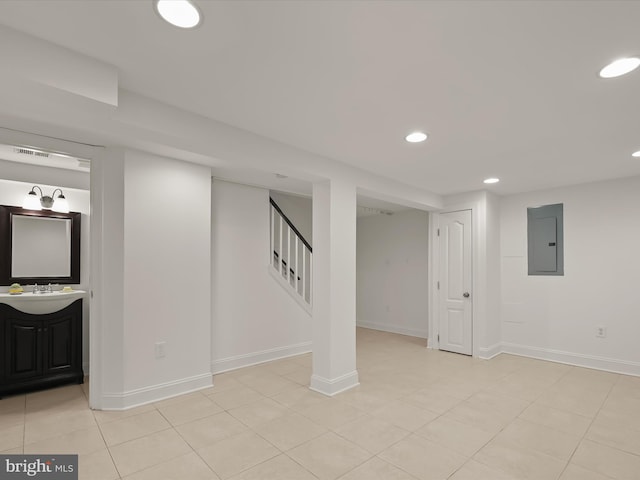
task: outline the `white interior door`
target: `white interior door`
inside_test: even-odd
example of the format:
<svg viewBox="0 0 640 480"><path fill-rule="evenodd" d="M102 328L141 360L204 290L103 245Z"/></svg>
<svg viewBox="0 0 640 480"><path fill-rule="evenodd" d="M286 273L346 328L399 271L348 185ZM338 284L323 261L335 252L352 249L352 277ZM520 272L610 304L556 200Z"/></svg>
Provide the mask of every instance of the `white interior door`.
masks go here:
<svg viewBox="0 0 640 480"><path fill-rule="evenodd" d="M468 355L472 355L472 255L471 210L463 210L455 212L440 214L440 274L439 349Z"/></svg>

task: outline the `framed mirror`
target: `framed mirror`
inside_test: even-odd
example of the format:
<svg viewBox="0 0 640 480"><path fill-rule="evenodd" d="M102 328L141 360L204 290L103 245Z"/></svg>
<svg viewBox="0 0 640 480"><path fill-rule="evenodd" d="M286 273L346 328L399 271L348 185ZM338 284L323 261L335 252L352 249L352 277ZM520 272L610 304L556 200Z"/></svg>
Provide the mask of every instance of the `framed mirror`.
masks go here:
<svg viewBox="0 0 640 480"><path fill-rule="evenodd" d="M36 211L13 206L0 206L0 284L5 286L14 283L28 284L41 283L80 284L80 240L81 214L77 212L62 213L45 210Z"/></svg>

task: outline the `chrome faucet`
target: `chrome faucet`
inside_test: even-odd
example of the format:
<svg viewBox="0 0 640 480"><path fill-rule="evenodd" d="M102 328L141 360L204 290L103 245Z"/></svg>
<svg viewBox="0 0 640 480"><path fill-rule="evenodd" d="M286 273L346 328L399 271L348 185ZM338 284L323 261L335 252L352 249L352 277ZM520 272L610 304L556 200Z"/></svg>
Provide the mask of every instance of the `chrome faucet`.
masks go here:
<svg viewBox="0 0 640 480"><path fill-rule="evenodd" d="M51 283L50 283L46 286L44 285L38 286L37 282L33 287L33 294L40 294L53 293L53 288Z"/></svg>

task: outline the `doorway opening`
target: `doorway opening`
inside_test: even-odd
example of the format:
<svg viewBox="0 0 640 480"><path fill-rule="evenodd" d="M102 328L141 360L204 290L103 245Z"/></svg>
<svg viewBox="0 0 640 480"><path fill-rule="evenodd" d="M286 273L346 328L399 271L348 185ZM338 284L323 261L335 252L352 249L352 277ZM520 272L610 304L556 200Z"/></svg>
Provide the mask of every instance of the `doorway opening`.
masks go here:
<svg viewBox="0 0 640 480"><path fill-rule="evenodd" d="M429 212L387 202L358 194L357 212L356 257L356 324L358 328L357 338L360 344L366 343L371 339L390 342L403 340L413 344L418 343L423 348L427 346L429 310L428 292L429 288ZM362 355L373 350L357 347L357 354ZM372 331L385 332L398 335L376 334Z"/></svg>

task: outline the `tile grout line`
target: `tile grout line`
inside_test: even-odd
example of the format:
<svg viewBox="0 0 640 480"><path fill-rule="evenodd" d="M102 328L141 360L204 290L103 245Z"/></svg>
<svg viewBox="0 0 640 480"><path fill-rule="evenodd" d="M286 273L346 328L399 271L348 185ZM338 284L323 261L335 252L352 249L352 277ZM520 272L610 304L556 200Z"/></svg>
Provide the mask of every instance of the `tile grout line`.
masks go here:
<svg viewBox="0 0 640 480"><path fill-rule="evenodd" d="M609 387L607 394L600 405L597 411L591 420L588 427L586 428L584 433L569 457L565 466L558 478L561 478L571 463L571 461L580 446L585 439L588 433L599 414L602 408L612 391L615 384L620 379L619 374L618 377L614 383ZM571 367L575 369L577 367ZM603 475L608 476L609 475Z"/></svg>
<svg viewBox="0 0 640 480"><path fill-rule="evenodd" d="M617 375L612 383L608 385L608 390L604 389L610 381L604 382L599 376L592 377L599 381L593 384L598 387L598 397L602 396L601 403L593 405L591 401L589 406L597 406L597 409L593 415L587 416L574 413L568 409L573 407L574 403L579 400L581 391L579 387L584 383L585 388L589 387L591 377L583 372L584 367L576 367L572 366L566 369L558 371L553 369L539 368L534 364L520 364L508 362L504 362L498 366L498 370L490 369L474 371L472 375L465 375L464 365L460 362L454 361L452 363L443 361L436 361L437 366L449 372L447 375L438 377L440 379L448 377L454 377L458 380L448 385L457 392L461 387L466 387L460 392L463 392L475 386L476 380L478 385L483 385L482 389L469 394L461 399L458 396L454 397L457 401L456 405L450 406L443 412L435 412L427 408L424 408L412 403L406 402L406 399L420 390L431 390L432 388L427 378L420 378L419 371L413 371L409 372L407 368L408 363L412 356L407 354L405 359L404 357L399 360L394 371L411 373L405 378L403 377L398 379L399 383L390 382L389 388L395 388L394 385L398 385L399 391L403 392L400 396L392 400L383 402L379 408L372 410L369 398L363 398L360 405L354 396L353 403L336 398L340 403L354 408L366 416L362 417L363 421L367 417L380 420L408 432L408 433L401 438L385 447L385 449L377 454L373 454L358 443L352 441L335 431L340 427L340 425L327 429L305 414L297 410L302 405L306 405L303 410L309 414L318 418L323 418L323 415L314 415L313 412L318 405L314 402L306 403L311 399L305 395L298 395L297 389L300 387L304 388L306 386L298 384L298 387L291 389L296 393L289 396L284 395L288 389L289 384L284 386L278 392L267 395L262 394L261 392L251 387L256 384L262 390L267 388L271 389L274 387L258 382L261 380L259 369L255 372L257 383L252 383L253 379L246 377L244 383L236 378L238 387L245 387L261 395L261 398L270 399L275 402L283 408L282 416L257 424L252 427L237 418L228 411L247 405L251 405L254 401L243 405L234 405L229 408L222 408L221 412L215 414L207 415L203 418L211 417L224 412L229 415L247 428L246 432L251 432L264 440L276 449L271 453L280 452L271 457L233 474L233 478L237 476L241 477L243 473L249 470L272 460L280 455L284 456L297 465L314 478L319 477L302 465L289 455L290 451L299 446L312 441L320 436L330 432L347 441L367 452L368 458L355 466L350 466L348 471L340 474L339 479L349 475L366 463L376 458L388 465L392 465L405 473L412 478L416 477L402 468L381 458L379 454L405 440L412 435L430 441L444 448L451 449L438 441L434 441L402 426L386 420L373 413L385 410L386 406L393 402L401 402L419 409L421 411L429 412L431 415L436 415L416 430L425 427L443 417L458 406L467 403L475 404L471 399L478 393L486 393L491 394L491 388L493 388L510 375L515 373L530 379L531 388L526 384L522 383L522 387L527 387L525 393L531 392L535 394L527 398L522 398L510 395L514 391L520 391L520 382L511 382L511 385L505 384L508 394L494 394L495 397L500 397L506 399L519 400L524 406L517 414L495 432L488 430L493 435L488 440L471 455L463 454L458 454L466 456L466 461L452 473L448 477L453 476L472 461L475 455L484 448L511 425L515 422L521 420L528 424L545 427L550 429L548 432L551 438L555 438L555 434L551 431L564 433L568 435L570 431L577 431L570 436L578 440L568 460L561 458L560 460L567 462L560 471L561 464L557 466L560 478L565 474L571 463L582 442L586 441L590 431L598 418L604 410L604 407L613 395L617 385L624 385L621 382L622 375ZM256 430L262 425L281 417L294 414L299 415L307 421L326 429L325 432L307 440L298 445L286 450L281 449L270 441ZM564 431L556 428L553 426L522 418L522 416L531 406L536 404L542 408L547 408L574 415L576 418L566 417L568 431ZM363 370L370 372L369 378L369 382L379 381L383 381L391 374L385 369L377 370L373 367L381 362L385 362L393 356L395 351L394 348L389 348L383 355L363 361ZM167 423L168 427L159 431L167 431L172 428L189 448L188 452L183 455L188 455L190 452L194 452L199 459L204 462L211 471L217 476L217 474L199 454L193 446L182 436L178 430L181 425L175 425L162 413L157 405L153 405L149 412L157 411L160 415ZM540 399L544 397L546 393L553 389L561 396L563 391L567 393L569 403L562 402L563 407L566 403L567 409L556 409L555 407L543 404L537 404ZM121 478L120 472L116 465L113 457L111 454L111 447L107 446L103 430L104 425L97 421L99 416L93 410L92 415L94 423L97 427L104 445L109 453L111 461L119 478ZM22 416L23 420L22 431L22 450L24 453L25 447L27 419L27 408L28 400L26 395L23 399L23 409ZM552 377L556 375L560 375L555 380L552 378L548 379L553 381L549 384L544 386L539 393L536 392L539 379L544 380L545 376ZM414 382L421 387L409 392L402 388L402 381ZM504 404L497 398L491 403L491 398L480 398L488 405L493 405L495 409ZM467 423L463 420L455 418L456 421L470 427L476 426L475 420L477 412L468 418L471 423ZM378 401L387 398L384 391L369 391ZM600 442L595 441L593 442L608 446L611 448L637 457L639 455L632 452ZM428 399L423 399L424 403L434 406L438 406L438 398L432 398L430 404ZM268 376L272 374L276 377L291 380L282 374L269 370ZM544 410L540 410L537 417L540 421L544 421ZM588 424L588 425L581 435L580 429L568 428L574 426L579 427ZM214 404L220 406L210 395L202 394ZM377 348L377 345L381 342L369 342L373 348ZM153 467L151 466L130 474L134 475L139 472L144 471ZM590 422L580 421L577 417L588 418ZM85 400L89 394L81 387ZM586 467L580 467L595 473L598 471ZM501 468L489 465L500 472L505 471ZM292 398L294 400L292 408L283 402L291 403ZM363 425L369 428L374 428L365 421ZM627 448L630 444L627 440L622 445ZM505 409L510 410L510 404L505 403ZM189 412L181 412L180 419L184 414L189 415ZM280 399L276 400L274 396L283 395ZM357 418L347 420L348 422L357 421ZM345 411L343 417L348 416L349 411ZM38 406L41 402L41 398L37 398ZM267 409L265 415L269 415L271 411ZM261 413L256 411L260 418L263 418ZM405 417L397 416L400 421ZM284 370L285 366L277 366ZM548 397L553 401L556 397ZM558 401L564 399L558 396ZM588 411L580 408L575 407L579 410ZM479 411L481 412L484 408L483 406ZM474 441L470 445L478 443ZM456 449L451 451L458 453ZM476 376L484 378L477 379ZM560 458L554 455L551 455L553 457ZM365 440L364 444L369 444ZM600 473L604 477L608 476ZM592 408L588 409L593 412ZM300 365L300 369L304 366ZM545 375L548 371L549 375ZM478 437L482 440L482 436ZM308 368L308 365L303 367ZM177 421L180 418L176 417ZM181 456L175 458L180 458Z"/></svg>
<svg viewBox="0 0 640 480"><path fill-rule="evenodd" d="M179 430L160 412L160 413L192 451L213 473L216 477L221 478L218 474L201 455L198 451L187 439L183 437ZM207 418L213 416L223 413L227 414L246 427L248 431L250 431L263 438L259 433L254 431L254 430L239 419L234 416L226 409L218 404L213 399L209 399L214 403L224 409L223 411L203 418ZM232 476L234 477L256 466L266 462L284 453L278 447L274 445L265 438L264 439L280 452L278 455L269 458L236 473ZM241 434L246 432L240 432L223 438L201 448L204 448ZM249 405L254 402L250 402L244 405ZM197 419L193 421L202 420L203 419Z"/></svg>
<svg viewBox="0 0 640 480"><path fill-rule="evenodd" d="M444 415L449 412L454 408L462 403L467 401L470 397L475 394L471 394L465 399L463 399L455 405L447 409L443 413L433 412L438 415L421 427L414 431L410 431L408 436L415 435L428 441L430 441L418 433L417 434L417 430L421 429L434 422L441 418L444 418ZM476 453L493 439L497 434L490 439L472 455L468 457L466 461L451 473L447 478L451 478L458 471L464 467L468 463L472 460L472 458ZM404 472L412 476L414 476L400 467L396 465L393 465L397 468L399 468ZM386 449L390 448L394 445L407 438L406 435L405 437L392 445ZM412 394L401 397L398 400L402 401ZM383 461L386 461L381 458L376 453L376 457ZM448 449L455 453L459 453L455 451L450 449ZM448 448L442 445L440 446L444 448ZM419 389L418 391L425 390L423 389ZM431 411L427 409L423 409L423 410ZM463 422L457 422L463 424ZM445 378L444 376L440 378Z"/></svg>
<svg viewBox="0 0 640 480"><path fill-rule="evenodd" d="M118 468L114 460L103 433L100 423L96 417L95 410L91 409L90 406L88 394L83 387L82 390L90 410L94 419L95 424L98 429L106 450L109 456L118 476L118 479L121 479L122 477ZM87 375L85 378L86 379L90 378Z"/></svg>
<svg viewBox="0 0 640 480"><path fill-rule="evenodd" d="M154 405L159 414L163 417L180 438L184 441L186 445L188 445L192 452L199 457L205 465L211 470L216 477L220 478L219 476L207 462L201 456L193 446L184 438L180 432L165 416L158 408ZM147 468L154 468L152 466ZM181 458L180 457L173 457L175 458ZM212 399L211 401L215 403ZM146 469L140 470L142 471Z"/></svg>
<svg viewBox="0 0 640 480"><path fill-rule="evenodd" d="M640 457L640 454L639 454L625 450L619 448L599 441L586 438L586 434L587 435L592 425L601 412L604 405L608 399L615 386L620 379L624 374L617 374L618 378L615 383L611 386L607 395L599 407L598 412L594 416L592 421L586 431L582 439L582 440L586 440L624 453L630 455L637 457ZM608 477L608 475L600 474L603 475Z"/></svg>
<svg viewBox="0 0 640 480"><path fill-rule="evenodd" d="M91 410L95 421L106 449L108 453L112 463L118 475L118 479L122 479L122 477L119 470L117 465L113 457L111 450L108 445L105 438L104 439L104 434L102 430L102 426L96 417L95 411Z"/></svg>
<svg viewBox="0 0 640 480"><path fill-rule="evenodd" d="M168 419L156 408L158 412L169 424L171 427L154 433L164 432L168 430L173 429L176 433L189 447L192 451L172 458L169 461L181 458L181 457L189 455L191 452L198 456L214 475L218 476L217 474L198 453L195 449L180 433L175 427L174 425L170 423ZM135 472L129 475L136 475L140 473L151 469L156 467L158 465L151 465ZM138 438L144 438L143 436ZM166 463L165 461L160 463Z"/></svg>
<svg viewBox="0 0 640 480"><path fill-rule="evenodd" d="M479 452L495 439L501 433L516 419L520 418L520 415L536 401L530 399L528 405L517 415L506 425L500 428L501 429L497 432L472 455L471 455L467 461L448 477L450 478L472 460L480 464L499 471L509 475L510 473L498 467L487 465L479 461L474 459L475 455ZM511 373L517 373L524 369L524 366L516 369ZM527 401L526 399L522 399L505 395L506 396L515 400L522 400ZM541 392L536 399L540 397L544 392Z"/></svg>

